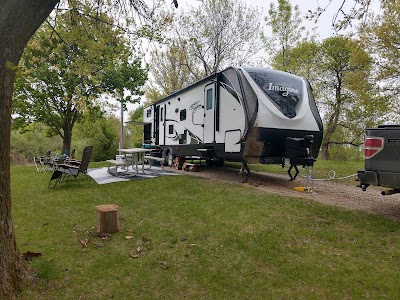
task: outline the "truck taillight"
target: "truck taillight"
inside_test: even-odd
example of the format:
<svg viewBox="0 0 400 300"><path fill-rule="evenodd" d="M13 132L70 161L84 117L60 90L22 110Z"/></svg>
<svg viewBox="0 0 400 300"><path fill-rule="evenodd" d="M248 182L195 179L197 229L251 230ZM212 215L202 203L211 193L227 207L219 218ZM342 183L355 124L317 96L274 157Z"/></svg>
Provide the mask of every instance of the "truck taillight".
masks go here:
<svg viewBox="0 0 400 300"><path fill-rule="evenodd" d="M364 147L364 153L365 159L367 159L371 158L381 151L384 147L384 138L380 137L367 137L365 138Z"/></svg>

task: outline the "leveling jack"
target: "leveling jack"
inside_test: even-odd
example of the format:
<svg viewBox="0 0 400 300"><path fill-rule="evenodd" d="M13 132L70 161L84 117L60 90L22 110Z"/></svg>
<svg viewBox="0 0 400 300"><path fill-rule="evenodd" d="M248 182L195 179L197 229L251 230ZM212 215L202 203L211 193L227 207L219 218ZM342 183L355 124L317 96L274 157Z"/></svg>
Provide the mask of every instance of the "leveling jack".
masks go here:
<svg viewBox="0 0 400 300"><path fill-rule="evenodd" d="M249 167L247 163L248 162L244 160L243 159L241 168L239 172L239 173L242 177L243 178L242 183L247 183L249 177L251 172Z"/></svg>
<svg viewBox="0 0 400 300"><path fill-rule="evenodd" d="M294 190L298 190L297 191L309 193L316 194L315 188L314 185L313 166L310 166L306 165L305 167L306 171L305 182L305 186L301 187L295 187Z"/></svg>

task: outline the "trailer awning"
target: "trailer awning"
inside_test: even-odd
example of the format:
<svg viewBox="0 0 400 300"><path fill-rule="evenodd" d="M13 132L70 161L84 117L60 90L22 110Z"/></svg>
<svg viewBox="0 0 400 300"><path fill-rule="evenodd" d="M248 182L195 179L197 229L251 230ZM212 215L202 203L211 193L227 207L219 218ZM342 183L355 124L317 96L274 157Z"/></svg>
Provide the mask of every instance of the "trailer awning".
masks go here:
<svg viewBox="0 0 400 300"><path fill-rule="evenodd" d="M151 122L135 121L129 121L125 122L126 124L139 125L144 125L151 124Z"/></svg>

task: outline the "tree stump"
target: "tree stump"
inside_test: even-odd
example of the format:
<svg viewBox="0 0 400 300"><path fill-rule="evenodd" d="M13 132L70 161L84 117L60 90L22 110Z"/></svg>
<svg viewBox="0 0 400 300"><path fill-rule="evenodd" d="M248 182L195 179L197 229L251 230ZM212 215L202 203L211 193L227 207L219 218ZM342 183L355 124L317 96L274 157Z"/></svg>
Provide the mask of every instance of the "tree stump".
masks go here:
<svg viewBox="0 0 400 300"><path fill-rule="evenodd" d="M199 171L198 166L197 164L190 163L186 163L186 161L183 165L182 170L186 171L197 172Z"/></svg>
<svg viewBox="0 0 400 300"><path fill-rule="evenodd" d="M105 204L107 205L102 205L96 206L97 214L97 233L114 233L119 231L119 223L118 210L118 206L114 204Z"/></svg>

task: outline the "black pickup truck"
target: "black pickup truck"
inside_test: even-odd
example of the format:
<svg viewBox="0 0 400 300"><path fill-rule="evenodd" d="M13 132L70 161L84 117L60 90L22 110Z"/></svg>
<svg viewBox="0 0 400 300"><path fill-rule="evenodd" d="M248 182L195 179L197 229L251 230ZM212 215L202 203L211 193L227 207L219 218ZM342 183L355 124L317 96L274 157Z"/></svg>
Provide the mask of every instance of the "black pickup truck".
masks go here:
<svg viewBox="0 0 400 300"><path fill-rule="evenodd" d="M369 185L383 186L392 189L387 191L382 192L382 195L388 195L398 193L400 193L400 125L382 125L377 128L366 129L366 134L364 144L365 170L359 170L357 173L357 179L360 183L359 186L365 191Z"/></svg>

